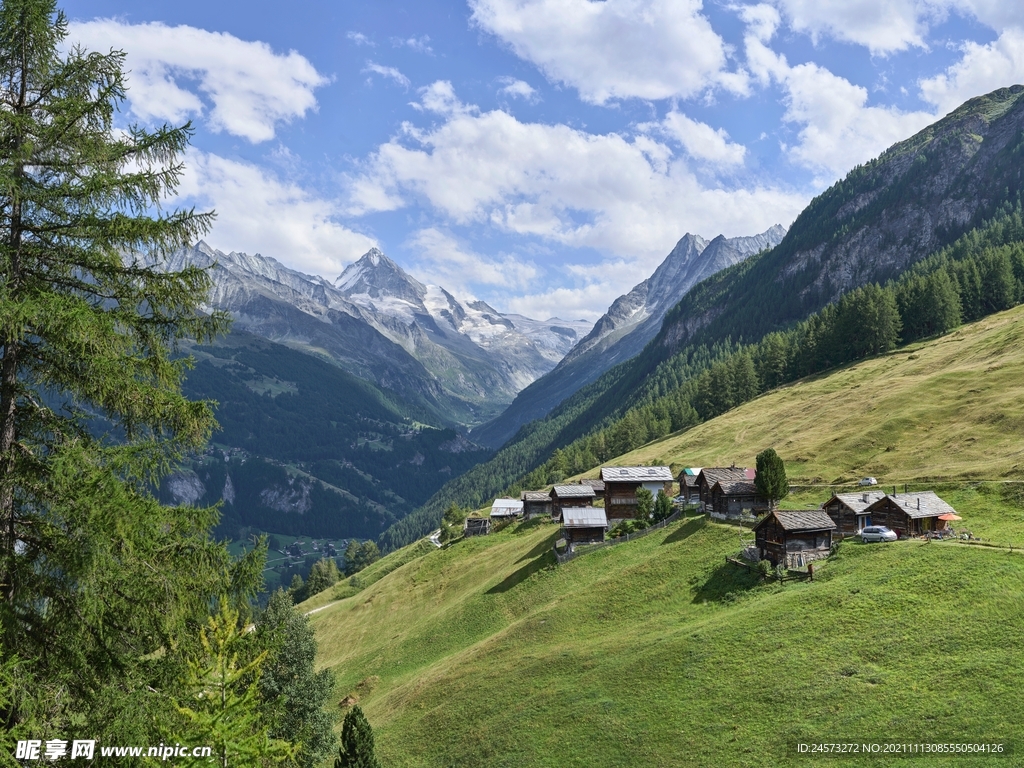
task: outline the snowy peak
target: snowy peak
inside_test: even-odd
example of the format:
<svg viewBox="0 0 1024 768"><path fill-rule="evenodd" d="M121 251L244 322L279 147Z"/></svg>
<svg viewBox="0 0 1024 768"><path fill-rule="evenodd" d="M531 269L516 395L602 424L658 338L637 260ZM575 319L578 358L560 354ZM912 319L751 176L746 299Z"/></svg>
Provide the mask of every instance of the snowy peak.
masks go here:
<svg viewBox="0 0 1024 768"><path fill-rule="evenodd" d="M389 298L404 301L421 308L423 299L426 293L426 286L413 278L377 248L372 248L358 260L344 270L335 282L335 287L347 297L365 296L371 299Z"/></svg>

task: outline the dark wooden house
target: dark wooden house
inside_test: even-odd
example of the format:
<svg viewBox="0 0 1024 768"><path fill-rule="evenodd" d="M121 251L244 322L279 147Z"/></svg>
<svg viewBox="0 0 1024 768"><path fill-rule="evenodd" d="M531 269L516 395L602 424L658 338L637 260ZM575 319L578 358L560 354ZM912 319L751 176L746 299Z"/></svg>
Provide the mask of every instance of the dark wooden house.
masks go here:
<svg viewBox="0 0 1024 768"><path fill-rule="evenodd" d="M653 467L604 467L601 471L601 478L605 484L605 510L609 524L613 525L622 520L635 518L637 502L636 491L643 486L655 496L660 490L671 496L674 479L670 469L664 465Z"/></svg>
<svg viewBox="0 0 1024 768"><path fill-rule="evenodd" d="M942 530L947 527L947 520L942 518L956 515L955 510L932 491L926 491L890 495L886 495L866 507L864 513L870 520L870 524L886 526L895 531L900 537L921 535L928 532Z"/></svg>
<svg viewBox="0 0 1024 768"><path fill-rule="evenodd" d="M741 517L745 514L757 516L769 510L769 501L757 491L754 482L746 480L718 480L712 487L710 493L710 513L712 517L723 519L729 519Z"/></svg>
<svg viewBox="0 0 1024 768"><path fill-rule="evenodd" d="M836 525L823 510L775 510L767 515L754 526L756 546L760 557L769 561L774 565L784 564L787 568L796 568L829 555Z"/></svg>
<svg viewBox="0 0 1024 768"><path fill-rule="evenodd" d="M605 493L605 482L599 479L584 479L579 482L594 489L595 495L595 499L604 499Z"/></svg>
<svg viewBox="0 0 1024 768"><path fill-rule="evenodd" d="M604 509L592 506L572 507L566 507L562 508L562 535L571 551L577 545L598 543L603 541L608 524Z"/></svg>
<svg viewBox="0 0 1024 768"><path fill-rule="evenodd" d="M696 484L698 488L699 504L702 512L709 513L713 510L712 490L718 481L743 481L752 482L755 478L756 470L733 466L731 467L719 467L703 468L697 477Z"/></svg>
<svg viewBox="0 0 1024 768"><path fill-rule="evenodd" d="M699 503L700 499L700 491L698 482L701 468L692 468L688 467L683 469L678 476L679 491L679 495L684 498L684 503L690 505L695 505Z"/></svg>
<svg viewBox="0 0 1024 768"><path fill-rule="evenodd" d="M548 492L538 491L524 491L521 497L523 504L523 511L524 519L528 520L537 517L542 517L549 518L552 514L552 498Z"/></svg>
<svg viewBox="0 0 1024 768"><path fill-rule="evenodd" d="M822 508L836 524L838 529L837 534L842 537L854 536L864 527L874 524L871 515L867 510L869 506L883 498L885 494L879 491L864 491L855 493L836 494L824 504Z"/></svg>
<svg viewBox="0 0 1024 768"><path fill-rule="evenodd" d="M480 535L486 535L490 533L491 521L489 518L483 518L467 517L464 523L464 537L470 537Z"/></svg>
<svg viewBox="0 0 1024 768"><path fill-rule="evenodd" d="M594 489L587 485L569 484L565 485L555 485L550 492L550 497L552 504L552 519L558 519L564 507L575 507L592 506L595 498Z"/></svg>

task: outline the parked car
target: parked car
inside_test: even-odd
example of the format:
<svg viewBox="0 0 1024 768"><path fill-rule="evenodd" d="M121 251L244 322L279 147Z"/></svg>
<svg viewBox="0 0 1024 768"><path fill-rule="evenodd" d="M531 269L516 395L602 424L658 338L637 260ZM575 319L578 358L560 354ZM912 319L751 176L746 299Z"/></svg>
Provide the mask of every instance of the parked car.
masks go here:
<svg viewBox="0 0 1024 768"><path fill-rule="evenodd" d="M896 541L898 537L894 531L884 526L867 526L860 531L860 535L863 542L876 541L874 542L889 541Z"/></svg>
<svg viewBox="0 0 1024 768"><path fill-rule="evenodd" d="M683 504L687 503L688 499L685 495L680 495L673 498L673 503L678 504Z"/></svg>
<svg viewBox="0 0 1024 768"><path fill-rule="evenodd" d="M859 485L864 486L873 486L878 484L877 478L871 477L864 477L859 483Z"/></svg>

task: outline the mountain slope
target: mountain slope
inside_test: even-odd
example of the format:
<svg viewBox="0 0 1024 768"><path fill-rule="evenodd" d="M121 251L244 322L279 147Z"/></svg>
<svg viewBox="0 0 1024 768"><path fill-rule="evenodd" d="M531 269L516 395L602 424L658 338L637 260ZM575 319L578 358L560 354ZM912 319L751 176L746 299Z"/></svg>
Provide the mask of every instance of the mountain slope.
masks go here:
<svg viewBox="0 0 1024 768"><path fill-rule="evenodd" d="M736 528L692 520L556 567L549 551L558 529L533 522L414 559L356 595L311 615L319 643L319 665L334 670L341 693L355 691L374 728L382 758L400 765L556 765L560 766L792 764L796 740L931 741L939 729L987 740L1020 740L1022 707L1004 671L1024 663L1024 653L1006 616L1017 616L1024 596L1024 557L1001 550L911 541L887 545L842 544L839 555L816 568L816 581L767 585L723 560L741 547ZM748 463L763 446L775 445L792 477L849 480L871 470L891 484L939 478L941 490L977 537L1024 544L1024 502L1018 482L978 483L979 477L1019 479L1024 457L1018 436L1024 423L1024 308L1017 307L942 337L775 391L694 429L610 462L624 464L656 458L693 464ZM826 500L830 487L791 500L793 508ZM928 765L974 765L970 757L928 758ZM329 593L303 608L329 605Z"/></svg>
<svg viewBox="0 0 1024 768"><path fill-rule="evenodd" d="M781 241L787 230L776 224L764 233L749 237L726 238L721 235L709 242L698 235L686 234L653 274L615 301L586 337L573 347L555 368L519 393L513 402L497 419L474 430L473 439L494 448L500 447L525 423L543 417L562 401L615 365L636 356L659 331L665 314L695 285L702 280L759 252L773 247Z"/></svg>
<svg viewBox="0 0 1024 768"><path fill-rule="evenodd" d="M699 283L666 315L661 331L636 358L613 368L556 407L547 417L525 425L488 463L446 484L428 504L385 534L385 543L411 541L436 520L444 503L496 494L546 461L559 449L599 426L609 425L634 405L650 402L686 386L740 341L756 342L774 329L787 328L824 306L842 289L892 277L928 256L927 245L956 242L966 250L1005 243L1001 229L1012 235L1020 229L1020 205L1024 175L1024 86L1014 86L970 101L933 126L895 146L812 201L776 248L732 266ZM893 234L912 223L918 228L899 239ZM987 216L1000 218L986 225ZM885 237L874 234L876 225Z"/></svg>

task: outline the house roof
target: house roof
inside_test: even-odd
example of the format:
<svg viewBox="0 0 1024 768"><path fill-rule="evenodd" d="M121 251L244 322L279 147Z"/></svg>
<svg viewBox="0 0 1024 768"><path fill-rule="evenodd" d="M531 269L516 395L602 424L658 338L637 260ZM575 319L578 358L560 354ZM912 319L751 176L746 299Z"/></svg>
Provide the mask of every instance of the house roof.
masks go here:
<svg viewBox="0 0 1024 768"><path fill-rule="evenodd" d="M703 468L698 475L704 477L710 487L720 480L743 481L753 481L757 471L754 469L738 467L719 467Z"/></svg>
<svg viewBox="0 0 1024 768"><path fill-rule="evenodd" d="M672 482L674 478L668 466L642 467L636 466L634 467L602 467L601 472L601 479L606 482L612 481L625 482L631 481L642 482Z"/></svg>
<svg viewBox="0 0 1024 768"><path fill-rule="evenodd" d="M600 479L584 479L579 482L584 485L588 485L594 489L596 494L603 493L605 489L605 482Z"/></svg>
<svg viewBox="0 0 1024 768"><path fill-rule="evenodd" d="M605 510L600 507L566 507L562 509L562 521L563 527L570 528L607 527L607 521Z"/></svg>
<svg viewBox="0 0 1024 768"><path fill-rule="evenodd" d="M594 489L588 485L570 484L572 485L555 485L552 490L551 494L561 498L585 498L592 499L595 495Z"/></svg>
<svg viewBox="0 0 1024 768"><path fill-rule="evenodd" d="M736 496L759 495L754 483L746 480L717 480L711 488L718 488L727 496Z"/></svg>
<svg viewBox="0 0 1024 768"><path fill-rule="evenodd" d="M550 493L541 491L524 491L522 494L522 499L524 502L529 501L538 501L545 502L550 501Z"/></svg>
<svg viewBox="0 0 1024 768"><path fill-rule="evenodd" d="M867 507L885 496L884 492L878 491L865 491L863 492L855 493L835 494L826 504L830 504L833 500L837 500L857 514L862 513Z"/></svg>
<svg viewBox="0 0 1024 768"><path fill-rule="evenodd" d="M830 530L834 530L838 527L822 509L815 510L777 510L767 515L755 525L755 529L759 528L768 521L774 518L783 529L788 532Z"/></svg>
<svg viewBox="0 0 1024 768"><path fill-rule="evenodd" d="M504 516L515 515L521 513L523 509L523 500L515 499L499 498L501 499L495 499L491 507L491 516Z"/></svg>
<svg viewBox="0 0 1024 768"><path fill-rule="evenodd" d="M930 517L936 517L943 514L956 514L956 510L938 496L932 491L923 491L891 495L887 495L869 506L869 510L882 503L885 498L889 499L910 518L914 519Z"/></svg>

